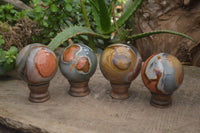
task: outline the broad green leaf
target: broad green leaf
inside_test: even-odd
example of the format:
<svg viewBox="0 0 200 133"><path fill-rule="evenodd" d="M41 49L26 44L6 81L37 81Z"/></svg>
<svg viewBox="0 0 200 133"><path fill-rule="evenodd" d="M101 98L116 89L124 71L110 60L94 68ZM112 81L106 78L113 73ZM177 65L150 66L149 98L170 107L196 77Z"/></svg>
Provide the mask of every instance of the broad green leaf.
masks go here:
<svg viewBox="0 0 200 133"><path fill-rule="evenodd" d="M73 1L71 0L64 0L65 3L69 3Z"/></svg>
<svg viewBox="0 0 200 133"><path fill-rule="evenodd" d="M32 0L33 4L34 7L38 6L40 1L38 0Z"/></svg>
<svg viewBox="0 0 200 133"><path fill-rule="evenodd" d="M41 6L36 6L36 8L34 8L34 11L38 13L42 12L43 10Z"/></svg>
<svg viewBox="0 0 200 133"><path fill-rule="evenodd" d="M15 55L17 55L18 50L15 46L11 46L9 50L10 54Z"/></svg>
<svg viewBox="0 0 200 133"><path fill-rule="evenodd" d="M65 9L70 12L72 11L72 6L70 4L66 4Z"/></svg>
<svg viewBox="0 0 200 133"><path fill-rule="evenodd" d="M47 1L43 2L44 7L45 6L48 6L49 5L48 1Z"/></svg>
<svg viewBox="0 0 200 133"><path fill-rule="evenodd" d="M50 32L49 35L51 38L54 34L54 32Z"/></svg>
<svg viewBox="0 0 200 133"><path fill-rule="evenodd" d="M133 40L139 39L145 37L147 37L154 34L167 33L177 35L190 39L190 40L195 42L195 40L189 36L185 34L178 32L167 30L159 30L157 31L153 31L145 33L134 35L133 35L127 38L130 39L135 39Z"/></svg>
<svg viewBox="0 0 200 133"><path fill-rule="evenodd" d="M0 39L0 46L5 43L5 41Z"/></svg>
<svg viewBox="0 0 200 133"><path fill-rule="evenodd" d="M42 25L45 27L48 27L48 25L47 21L43 19L42 21Z"/></svg>
<svg viewBox="0 0 200 133"><path fill-rule="evenodd" d="M57 12L59 10L56 4L52 4L50 7L51 11L53 12Z"/></svg>
<svg viewBox="0 0 200 133"><path fill-rule="evenodd" d="M52 39L52 40L48 45L49 48L53 50L54 50L63 43L70 38L71 38L78 35L87 35L96 36L100 38L108 39L111 36L107 36L99 34L98 34L94 32L89 28L85 27L78 26L74 27L69 27L69 28L62 31L63 32L58 33L56 37Z"/></svg>
<svg viewBox="0 0 200 133"><path fill-rule="evenodd" d="M14 6L11 4L7 4L7 6L6 4L4 8L7 10L9 10L13 9Z"/></svg>

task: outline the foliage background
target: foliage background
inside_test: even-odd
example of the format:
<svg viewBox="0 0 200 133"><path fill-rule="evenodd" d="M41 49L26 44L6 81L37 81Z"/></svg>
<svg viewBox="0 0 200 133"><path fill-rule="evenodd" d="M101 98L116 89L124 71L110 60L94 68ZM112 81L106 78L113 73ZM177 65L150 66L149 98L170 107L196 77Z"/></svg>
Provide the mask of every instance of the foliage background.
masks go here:
<svg viewBox="0 0 200 133"><path fill-rule="evenodd" d="M12 69L14 68L15 60L17 53L16 51L31 43L36 42L42 43L48 45L53 50L61 44L65 46L70 43L83 43L89 46L96 51L96 48L104 49L104 48L113 43L120 42L125 43L130 42L134 44L136 39L149 36L153 34L164 33L169 33L178 35L183 36L189 39L195 41L190 37L186 35L176 32L164 30L156 31L148 31L148 33L142 33L135 35L134 18L134 14L135 12L141 4L142 0L72 0L21 0L27 5L33 9L31 10L15 10L11 4L4 5L0 5L0 54L2 58L0 58L0 67L4 69L0 74L10 70L6 70L8 65L13 66ZM119 7L125 11L118 11L117 7ZM73 42L72 42L71 37L73 37ZM130 19L129 19L131 15L133 17ZM15 41L8 41L13 40Z"/></svg>

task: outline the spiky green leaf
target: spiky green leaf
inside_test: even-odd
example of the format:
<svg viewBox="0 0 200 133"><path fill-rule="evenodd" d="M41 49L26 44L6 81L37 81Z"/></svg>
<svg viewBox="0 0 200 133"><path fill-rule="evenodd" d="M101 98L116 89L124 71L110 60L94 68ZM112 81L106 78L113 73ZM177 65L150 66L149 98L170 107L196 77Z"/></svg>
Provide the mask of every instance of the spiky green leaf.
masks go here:
<svg viewBox="0 0 200 133"><path fill-rule="evenodd" d="M158 31L153 31L145 33L143 33L135 35L129 36L128 39L135 39L133 40L139 39L145 37L147 37L154 34L167 33L181 36L189 39L195 42L195 40L189 36L185 34L182 33L169 30L156 30Z"/></svg>
<svg viewBox="0 0 200 133"><path fill-rule="evenodd" d="M56 37L52 39L52 40L48 45L49 48L53 50L54 50L64 42L70 38L71 38L78 35L88 35L95 36L101 38L107 39L111 36L107 36L99 34L98 34L92 31L90 28L78 26L74 26L76 27L69 27L69 28L64 30L56 35Z"/></svg>
<svg viewBox="0 0 200 133"><path fill-rule="evenodd" d="M106 32L110 31L111 25L111 9L110 11L106 4L105 0L90 0L90 3L92 7L92 13L94 17L95 23L96 23L98 28L104 33L108 33Z"/></svg>
<svg viewBox="0 0 200 133"><path fill-rule="evenodd" d="M106 4L105 0L98 0L99 7L100 9L100 13L99 14L100 16L101 30L105 33L110 30L111 26L110 28L111 24L111 18L109 13L108 8Z"/></svg>
<svg viewBox="0 0 200 133"><path fill-rule="evenodd" d="M92 8L92 14L94 18L95 24L97 25L98 29L101 29L100 19L99 14L100 10L98 4L96 0L89 0L90 2L90 4Z"/></svg>

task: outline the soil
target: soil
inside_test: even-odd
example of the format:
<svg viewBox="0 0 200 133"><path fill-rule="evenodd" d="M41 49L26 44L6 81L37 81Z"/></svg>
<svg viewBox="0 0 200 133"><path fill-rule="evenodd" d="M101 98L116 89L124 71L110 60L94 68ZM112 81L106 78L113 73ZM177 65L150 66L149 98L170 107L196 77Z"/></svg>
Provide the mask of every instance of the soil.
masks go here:
<svg viewBox="0 0 200 133"><path fill-rule="evenodd" d="M5 41L5 43L2 48L5 50L8 50L11 46L15 46L20 50L24 47L32 42L32 39L33 35L39 35L40 31L37 24L31 20L26 18L22 18L18 20L16 24L12 27L7 23L0 23L0 33Z"/></svg>

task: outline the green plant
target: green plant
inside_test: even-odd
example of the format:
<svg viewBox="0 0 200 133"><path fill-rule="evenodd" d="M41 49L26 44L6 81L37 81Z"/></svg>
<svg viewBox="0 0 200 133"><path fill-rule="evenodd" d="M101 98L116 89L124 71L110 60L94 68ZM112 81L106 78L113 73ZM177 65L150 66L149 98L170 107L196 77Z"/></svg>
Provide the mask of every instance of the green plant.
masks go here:
<svg viewBox="0 0 200 133"><path fill-rule="evenodd" d="M95 31L93 31L89 23L90 20L89 20L85 11L84 3L80 0L81 3L85 21L86 21L87 27L78 26L80 27L73 26L64 30L60 33L54 38L52 40L49 44L48 46L53 50L70 38L71 38L78 35L84 35L93 36L96 38L103 39L103 43L104 45L100 48L104 48L108 45L112 43L118 42L122 42L126 43L127 41L131 39L135 40L141 38L155 34L164 33L168 33L177 35L185 37L193 41L194 41L192 38L184 34L178 32L166 30L153 31L151 32L127 36L129 35L129 31L124 29L125 28L121 28L130 17L130 16L134 14L141 4L143 0L133 0L135 1L130 0L128 8L126 10L118 20L115 19L115 6L117 1L113 0L109 2L104 0L89 0L92 8L92 12L96 26ZM89 46L95 50L96 47L93 38L88 38L89 40ZM113 23L111 23L111 20L113 20ZM116 34L112 35L114 34L112 33L118 33Z"/></svg>
<svg viewBox="0 0 200 133"><path fill-rule="evenodd" d="M43 36L40 36L37 38L36 39L41 41L42 43L46 44L50 42L51 38L55 37L56 34L60 32L67 27L73 26L74 25L78 25L83 26L85 25L83 17L83 14L81 14L81 10L80 1L78 0L32 0L33 10L29 12L29 18L30 16L33 20L37 21L42 29L41 34ZM85 0L84 2L87 7L88 16L91 16L90 13L91 8L88 6L88 2Z"/></svg>
<svg viewBox="0 0 200 133"><path fill-rule="evenodd" d="M32 38L34 34L39 34L39 30L36 23L29 19L28 15L27 17L28 10L24 10L20 11L15 10L13 5L9 4L5 4L7 5L0 5L0 75L1 75L14 69L15 68L15 64L18 48L19 50L22 48L32 42Z"/></svg>
<svg viewBox="0 0 200 133"><path fill-rule="evenodd" d="M10 48L8 51L3 51L5 50L1 49L1 47L4 43L5 41L3 40L1 34L0 36L0 75L4 74L6 72L13 70L15 67L15 62L17 54L17 50L18 51L16 47L12 46Z"/></svg>
<svg viewBox="0 0 200 133"><path fill-rule="evenodd" d="M3 45L5 42L2 37L2 35L0 35L0 48L2 44Z"/></svg>
<svg viewBox="0 0 200 133"><path fill-rule="evenodd" d="M25 17L27 12L26 10L20 11L20 12L14 9L13 10L14 6L11 4L8 4L4 5L0 5L0 21L4 22L8 22L9 24L14 25L16 23L19 18Z"/></svg>

